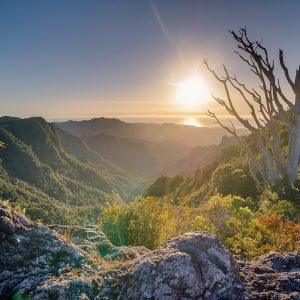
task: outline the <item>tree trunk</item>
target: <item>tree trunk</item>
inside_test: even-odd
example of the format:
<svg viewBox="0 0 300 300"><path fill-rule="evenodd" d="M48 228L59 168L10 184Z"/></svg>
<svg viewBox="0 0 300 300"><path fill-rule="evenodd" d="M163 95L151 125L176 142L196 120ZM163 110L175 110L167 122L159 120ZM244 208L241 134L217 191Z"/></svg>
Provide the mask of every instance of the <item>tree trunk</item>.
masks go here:
<svg viewBox="0 0 300 300"><path fill-rule="evenodd" d="M287 179L287 164L281 147L281 143L279 134L279 130L277 125L275 121L271 119L270 122L271 131L272 137L272 150L277 170L281 177L281 179Z"/></svg>
<svg viewBox="0 0 300 300"><path fill-rule="evenodd" d="M294 122L295 122L293 127L290 131L289 138L289 143L288 162L288 168L287 166L288 178L289 184L291 184L297 180L297 173L299 164L300 142L300 109L299 107L299 111L295 110L295 118Z"/></svg>
<svg viewBox="0 0 300 300"><path fill-rule="evenodd" d="M262 136L258 133L259 134L255 134L256 141L259 148L263 157L267 173L268 183L272 186L280 179L275 167L273 158L270 152L269 152L264 144L264 142Z"/></svg>

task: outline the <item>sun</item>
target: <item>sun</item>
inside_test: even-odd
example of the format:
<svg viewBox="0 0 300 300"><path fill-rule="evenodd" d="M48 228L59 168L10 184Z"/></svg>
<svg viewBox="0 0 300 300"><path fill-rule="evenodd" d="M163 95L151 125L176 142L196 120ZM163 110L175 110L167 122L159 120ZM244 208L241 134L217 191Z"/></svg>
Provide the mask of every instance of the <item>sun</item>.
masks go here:
<svg viewBox="0 0 300 300"><path fill-rule="evenodd" d="M197 119L195 118L189 118L185 120L181 123L184 125L186 125L196 127L201 127L201 125Z"/></svg>
<svg viewBox="0 0 300 300"><path fill-rule="evenodd" d="M189 111L199 109L203 103L207 102L209 93L207 86L200 75L196 74L184 80L177 85L176 98L177 102L180 106L182 108Z"/></svg>

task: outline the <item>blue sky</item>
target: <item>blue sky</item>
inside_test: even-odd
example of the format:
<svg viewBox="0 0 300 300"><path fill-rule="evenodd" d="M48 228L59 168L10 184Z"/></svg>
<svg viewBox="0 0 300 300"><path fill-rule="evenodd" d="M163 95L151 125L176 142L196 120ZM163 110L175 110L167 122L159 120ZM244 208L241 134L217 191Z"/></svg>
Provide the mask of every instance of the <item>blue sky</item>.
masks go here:
<svg viewBox="0 0 300 300"><path fill-rule="evenodd" d="M33 0L0 0L0 93L1 115L27 116L38 115L48 118L87 118L101 116L113 116L125 119L167 119L171 116L178 117L186 112L179 112L173 97L176 83L193 73L198 68L212 90L219 91L203 68L201 61L206 57L216 68L224 62L235 72L247 80L252 80L233 53L234 44L228 30L247 26L250 36L258 39L262 37L266 46L272 50L271 54L275 55L280 47L285 50L292 74L300 62L300 41L299 37L300 19L300 5L298 1L240 1L158 0L154 1L142 0ZM193 113L201 115L208 105ZM211 102L209 106L216 106Z"/></svg>

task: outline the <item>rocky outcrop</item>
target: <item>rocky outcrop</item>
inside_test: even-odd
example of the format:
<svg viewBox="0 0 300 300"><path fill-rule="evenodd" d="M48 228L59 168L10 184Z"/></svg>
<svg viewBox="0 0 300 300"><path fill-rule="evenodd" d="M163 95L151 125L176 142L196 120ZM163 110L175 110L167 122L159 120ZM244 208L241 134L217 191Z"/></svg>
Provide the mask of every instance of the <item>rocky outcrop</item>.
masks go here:
<svg viewBox="0 0 300 300"><path fill-rule="evenodd" d="M84 268L89 262L78 248L72 244L67 242L55 232L44 226L32 222L3 204L0 205L0 299L26 299L25 296L29 295L31 299L59 299L75 299L81 295L88 295L92 297L95 289L95 282L88 277L79 277L73 270L81 270L84 274ZM76 289L70 289L69 286L76 286ZM67 276L63 275L66 273L70 274Z"/></svg>
<svg viewBox="0 0 300 300"><path fill-rule="evenodd" d="M162 247L150 253L135 260L133 266L128 272L123 280L121 280L120 299L161 299L218 299L231 295L235 284L238 280L239 274L238 269L234 263L231 255L221 244L217 237L205 232L197 232L183 235L172 240Z"/></svg>
<svg viewBox="0 0 300 300"><path fill-rule="evenodd" d="M103 281L99 299L161 299L165 300L172 299L221 299L236 300L277 300L300 299L300 254L286 254L272 253L248 262L230 254L221 244L217 237L205 232L195 232L181 236L170 241L162 247L135 259L131 265L110 274L109 281Z"/></svg>
<svg viewBox="0 0 300 300"><path fill-rule="evenodd" d="M103 233L95 226L82 227L74 226L53 226L49 228L30 221L4 204L0 204L0 299L98 299L164 299L239 299L252 300L257 299L274 300L300 299L300 254L284 254L273 253L248 262L232 255L225 249L216 236L203 232L189 233L171 240L153 252L141 247L114 247Z"/></svg>

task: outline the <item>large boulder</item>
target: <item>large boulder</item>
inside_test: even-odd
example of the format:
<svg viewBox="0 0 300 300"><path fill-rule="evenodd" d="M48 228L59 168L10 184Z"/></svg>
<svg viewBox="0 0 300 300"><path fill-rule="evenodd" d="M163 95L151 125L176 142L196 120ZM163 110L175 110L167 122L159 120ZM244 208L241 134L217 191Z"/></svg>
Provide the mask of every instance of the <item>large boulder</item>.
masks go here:
<svg viewBox="0 0 300 300"><path fill-rule="evenodd" d="M128 271L121 279L119 299L208 299L234 299L232 292L239 277L238 269L234 263L230 252L223 247L217 237L206 232L196 232L183 235L170 241L162 247L146 255L140 257L135 260L132 267Z"/></svg>

